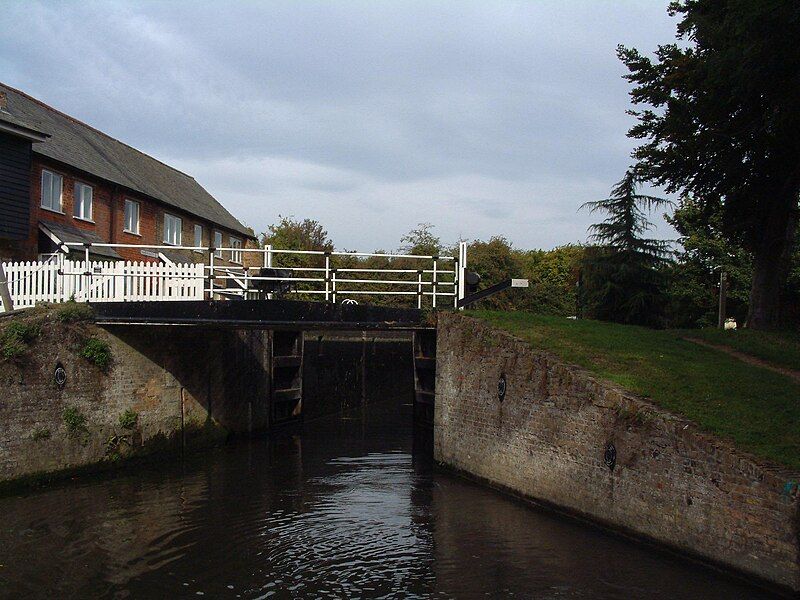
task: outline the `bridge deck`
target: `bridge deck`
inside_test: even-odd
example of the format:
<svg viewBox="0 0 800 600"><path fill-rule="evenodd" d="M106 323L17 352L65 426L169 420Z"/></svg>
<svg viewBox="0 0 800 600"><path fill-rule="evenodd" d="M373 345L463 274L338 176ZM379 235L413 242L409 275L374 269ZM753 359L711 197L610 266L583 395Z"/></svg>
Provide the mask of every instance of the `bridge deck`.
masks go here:
<svg viewBox="0 0 800 600"><path fill-rule="evenodd" d="M318 329L377 330L421 330L435 328L423 311L416 309L383 307L371 305L356 305L280 300L240 300L236 301L192 301L102 302L91 304L97 323L103 325L202 326L208 327L308 330Z"/></svg>

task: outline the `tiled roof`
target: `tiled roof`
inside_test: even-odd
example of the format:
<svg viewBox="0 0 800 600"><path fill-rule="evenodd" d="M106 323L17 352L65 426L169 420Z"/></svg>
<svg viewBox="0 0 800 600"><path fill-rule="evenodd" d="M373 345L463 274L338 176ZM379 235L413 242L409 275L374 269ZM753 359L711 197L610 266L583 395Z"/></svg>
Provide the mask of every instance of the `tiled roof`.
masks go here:
<svg viewBox="0 0 800 600"><path fill-rule="evenodd" d="M51 136L47 141L33 145L33 152L76 168L100 178L138 192L181 210L247 236L253 235L192 177L157 160L67 115L20 91L0 83L0 90L7 94L7 112L14 120Z"/></svg>

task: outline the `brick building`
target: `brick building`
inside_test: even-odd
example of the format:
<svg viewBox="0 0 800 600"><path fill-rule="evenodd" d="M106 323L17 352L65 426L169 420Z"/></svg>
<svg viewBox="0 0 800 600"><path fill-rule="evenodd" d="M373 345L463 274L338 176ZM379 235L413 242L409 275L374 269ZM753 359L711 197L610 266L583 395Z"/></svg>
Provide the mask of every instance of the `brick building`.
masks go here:
<svg viewBox="0 0 800 600"><path fill-rule="evenodd" d="M257 241L251 230L244 226L193 178L20 91L0 83L0 260L31 260L65 249L64 243L81 242L217 247L254 247ZM208 251L167 251L121 248L92 248L95 259L110 260L193 262L208 261ZM236 266L246 260L240 251L217 252L215 262Z"/></svg>

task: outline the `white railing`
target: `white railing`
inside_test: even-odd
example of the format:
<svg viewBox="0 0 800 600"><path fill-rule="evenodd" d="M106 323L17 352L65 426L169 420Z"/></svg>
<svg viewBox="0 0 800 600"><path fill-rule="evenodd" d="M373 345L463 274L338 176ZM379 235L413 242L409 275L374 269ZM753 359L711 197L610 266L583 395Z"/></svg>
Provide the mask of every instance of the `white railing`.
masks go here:
<svg viewBox="0 0 800 600"><path fill-rule="evenodd" d="M27 308L41 302L59 303L70 300L81 301L125 301L152 300L171 301L204 299L205 272L203 264L163 264L147 262L91 261L50 260L39 262L32 261L3 264L5 274L14 308Z"/></svg>
<svg viewBox="0 0 800 600"><path fill-rule="evenodd" d="M63 253L44 261L3 264L14 308L30 307L39 302L90 301L136 301L217 299L237 296L242 298L273 297L277 292L269 283L280 283L284 293L303 295L335 303L344 299L359 299L382 296L409 297L419 309L428 304L433 308L457 305L459 299L464 297L464 272L466 265L466 243L461 244L458 257L403 254L288 250L271 248L224 248L151 245L65 243L64 247L85 252L84 261L66 260ZM203 253L204 263L170 263L91 260L91 248L134 249L156 251L198 251ZM249 265L223 264L218 254L230 257L234 251ZM375 259L382 261L382 266L374 266Z"/></svg>

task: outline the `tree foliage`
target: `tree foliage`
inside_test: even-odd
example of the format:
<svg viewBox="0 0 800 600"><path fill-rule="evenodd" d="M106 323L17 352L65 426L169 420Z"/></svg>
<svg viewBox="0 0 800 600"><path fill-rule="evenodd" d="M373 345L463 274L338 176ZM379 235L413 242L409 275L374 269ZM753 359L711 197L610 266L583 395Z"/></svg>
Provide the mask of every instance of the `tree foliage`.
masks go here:
<svg viewBox="0 0 800 600"><path fill-rule="evenodd" d="M642 237L652 226L645 212L669 203L664 199L638 193L636 173L630 169L606 199L586 203L582 206L593 212L604 211L608 216L604 221L591 226L591 240L598 244L584 258L582 274L582 301L586 316L617 322L650 325L660 325L663 319L664 294L663 268L670 252L668 242Z"/></svg>
<svg viewBox="0 0 800 600"><path fill-rule="evenodd" d="M401 237L401 243L400 252L407 254L437 256L442 253L442 246L441 239L432 232L434 225L427 223L419 223L417 227Z"/></svg>
<svg viewBox="0 0 800 600"><path fill-rule="evenodd" d="M719 286L720 272L725 271L727 278L727 316L735 318L738 323L744 323L748 312L749 293L753 275L753 256L745 248L729 240L722 232L722 216L720 207L709 203L702 203L691 197L683 197L672 215L666 219L678 231L680 248L676 253L676 261L669 267L669 323L671 327L703 327L716 326L718 316ZM796 327L800 313L800 247L796 244L791 263L790 273L784 288L784 325Z"/></svg>
<svg viewBox="0 0 800 600"><path fill-rule="evenodd" d="M640 176L671 191L693 196L700 203L719 207L721 235L753 254L753 275L749 303L749 325L762 328L775 324L779 317L780 297L787 280L797 224L800 185L800 3L793 0L684 0L670 4L670 14L679 16L678 43L659 45L652 60L635 49L619 47L618 54L630 72L626 77L633 85L631 97L638 110L630 111L638 120L628 135L643 142L634 152Z"/></svg>
<svg viewBox="0 0 800 600"><path fill-rule="evenodd" d="M279 216L279 222L269 226L266 232L261 234L261 242L263 246L270 245L277 249L330 252L334 250L334 245L323 226L316 220L308 219L298 220L291 216ZM324 259L318 255L286 255L276 254L273 259L273 266L294 267L324 267Z"/></svg>

